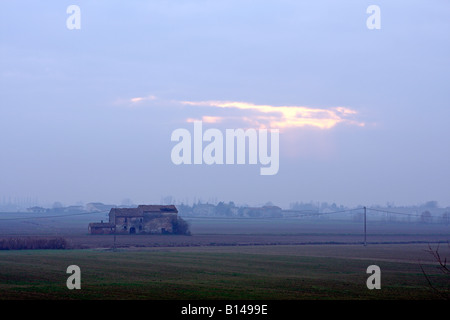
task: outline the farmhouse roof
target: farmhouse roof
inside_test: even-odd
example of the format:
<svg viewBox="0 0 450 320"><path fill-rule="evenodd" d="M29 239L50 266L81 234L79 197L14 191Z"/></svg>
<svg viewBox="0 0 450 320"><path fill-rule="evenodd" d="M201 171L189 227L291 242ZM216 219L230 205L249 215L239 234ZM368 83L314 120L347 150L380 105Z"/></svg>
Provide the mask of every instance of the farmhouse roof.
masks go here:
<svg viewBox="0 0 450 320"><path fill-rule="evenodd" d="M143 212L149 212L166 213L164 212L171 213L178 213L178 212L177 208L173 205L139 205L137 209Z"/></svg>
<svg viewBox="0 0 450 320"><path fill-rule="evenodd" d="M143 216L143 212L137 208L111 208L110 213L112 213L117 217L139 217Z"/></svg>
<svg viewBox="0 0 450 320"><path fill-rule="evenodd" d="M143 217L144 213L167 213L174 214L178 213L177 208L173 205L140 205L136 208L111 208L110 213L117 217Z"/></svg>

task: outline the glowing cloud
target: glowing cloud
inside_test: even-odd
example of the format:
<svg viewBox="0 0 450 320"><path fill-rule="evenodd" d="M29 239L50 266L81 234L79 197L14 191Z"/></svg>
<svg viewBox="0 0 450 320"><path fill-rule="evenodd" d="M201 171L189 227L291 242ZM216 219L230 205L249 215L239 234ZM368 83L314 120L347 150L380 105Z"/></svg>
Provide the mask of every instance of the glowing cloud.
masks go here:
<svg viewBox="0 0 450 320"><path fill-rule="evenodd" d="M217 123L223 120L223 118L221 117L207 116L203 116L201 119L201 121L205 123ZM199 121L200 119L197 119L189 118L185 121L192 123L196 121Z"/></svg>
<svg viewBox="0 0 450 320"><path fill-rule="evenodd" d="M144 97L135 97L130 99L129 102L134 103L138 103L144 101L151 100L155 100L156 98L155 96L151 95L150 96Z"/></svg>
<svg viewBox="0 0 450 320"><path fill-rule="evenodd" d="M181 105L206 108L209 108L210 112L203 115L198 118L190 118L186 119L187 123L201 120L205 123L216 123L223 122L227 120L244 122L253 128L271 128L284 129L304 127L310 127L322 129L330 129L341 123L359 126L364 126L366 123L356 120L357 111L342 106L326 108L316 108L304 106L286 106L260 105L246 102L234 101L194 101L162 100L153 95L147 95L149 96L137 97L121 101L128 107L148 106L148 102L156 100L166 106L177 106ZM233 109L233 112L228 112L224 115L218 114L217 109Z"/></svg>
<svg viewBox="0 0 450 320"><path fill-rule="evenodd" d="M346 123L360 126L364 126L364 123L351 119L357 112L351 109L345 107L321 108L314 108L302 106L284 106L256 105L251 103L241 102L219 101L201 101L199 102L185 101L180 102L185 105L196 106L202 106L220 108L232 108L240 110L245 110L250 112L251 116L247 115L241 118L245 121L248 120L260 127L281 128L290 128L310 126L322 129L329 129L340 123ZM204 116L202 121L209 122L218 122L226 117L210 117Z"/></svg>

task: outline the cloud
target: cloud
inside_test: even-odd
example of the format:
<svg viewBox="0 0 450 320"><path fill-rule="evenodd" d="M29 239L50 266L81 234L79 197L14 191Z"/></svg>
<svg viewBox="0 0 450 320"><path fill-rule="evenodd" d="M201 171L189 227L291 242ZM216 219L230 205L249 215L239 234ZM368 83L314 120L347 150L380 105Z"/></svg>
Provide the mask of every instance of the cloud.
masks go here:
<svg viewBox="0 0 450 320"><path fill-rule="evenodd" d="M123 107L130 108L146 106L144 102L149 102L159 99L155 96L153 95L149 95L147 96L139 97L125 98L121 98L117 99L112 103L115 105Z"/></svg>
<svg viewBox="0 0 450 320"><path fill-rule="evenodd" d="M189 117L184 120L190 122L201 120L205 123L218 123L227 121L242 122L253 128L270 128L283 129L307 127L317 128L325 130L330 129L339 124L344 124L360 126L365 126L365 123L357 120L357 112L351 108L342 106L325 108L321 108L302 106L279 106L263 104L257 104L239 101L225 101L219 100L197 101L191 101L169 100L160 99L153 95L136 97L120 100L120 104L131 107L155 106L155 99L161 105L174 107L185 106L197 107L200 114L194 117Z"/></svg>
<svg viewBox="0 0 450 320"><path fill-rule="evenodd" d="M180 101L184 105L216 108L233 109L245 112L240 119L262 128L282 128L315 127L321 129L330 129L340 123L345 123L364 127L364 123L354 119L357 113L356 111L346 107L316 108L301 106L285 106L257 105L252 103L231 101ZM213 123L225 120L231 117L225 116L203 116L202 121Z"/></svg>
<svg viewBox="0 0 450 320"><path fill-rule="evenodd" d="M153 100L157 99L156 96L150 95L146 97L135 97L130 99L129 102L134 103L134 104L137 103L144 101Z"/></svg>
<svg viewBox="0 0 450 320"><path fill-rule="evenodd" d="M189 118L185 121L189 122L193 122L201 120L202 122L207 123L217 123L222 121L223 119L223 117L209 116L202 116L202 118L200 119Z"/></svg>

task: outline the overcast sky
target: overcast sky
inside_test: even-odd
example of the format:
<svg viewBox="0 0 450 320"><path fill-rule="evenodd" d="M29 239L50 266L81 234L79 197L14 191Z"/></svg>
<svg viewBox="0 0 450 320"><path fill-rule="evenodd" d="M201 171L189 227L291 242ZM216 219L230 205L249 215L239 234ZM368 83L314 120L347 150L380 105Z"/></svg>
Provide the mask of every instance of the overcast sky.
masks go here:
<svg viewBox="0 0 450 320"><path fill-rule="evenodd" d="M347 0L293 1L206 0L160 1L21 1L2 1L0 16L0 197L35 197L42 204L60 201L66 204L96 201L119 204L126 197L137 203L158 203L162 196L170 195L179 201L215 199L258 206L269 201L286 208L294 201L326 201L350 206L393 203L397 205L421 203L436 199L441 206L450 206L450 2L446 0L420 1ZM193 132L193 120L202 120L204 128L216 128L224 132L229 128L280 129L280 164L278 174L270 176L260 176L260 165L174 165L171 160L171 132L180 127ZM73 3L81 8L81 29L68 30L66 8ZM377 4L381 10L381 29L369 30L366 25L368 5Z"/></svg>

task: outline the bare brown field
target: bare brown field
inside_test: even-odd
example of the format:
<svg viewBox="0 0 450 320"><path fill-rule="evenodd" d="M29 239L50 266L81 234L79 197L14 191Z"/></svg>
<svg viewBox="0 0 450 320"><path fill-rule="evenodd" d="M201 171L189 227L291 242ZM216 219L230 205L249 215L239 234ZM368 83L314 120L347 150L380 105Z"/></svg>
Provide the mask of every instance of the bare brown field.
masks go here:
<svg viewBox="0 0 450 320"><path fill-rule="evenodd" d="M449 257L449 226L437 224L393 223L371 222L368 227L367 246L363 245L364 237L362 223L353 221L306 221L291 219L267 220L261 219L190 219L192 235L88 235L86 225L93 217L80 216L76 219L5 220L0 225L0 242L12 238L30 237L34 239L64 237L68 250L0 250L0 286L3 299L243 299L383 299L395 300L440 299L429 287L421 268L427 272L434 284L445 290L448 280L439 273L436 262L427 250L439 246L442 257ZM83 271L83 288L80 293L69 292L65 286L67 264L77 264ZM366 284L367 275L366 270L369 265L378 265L382 271L382 291L367 290Z"/></svg>
<svg viewBox="0 0 450 320"><path fill-rule="evenodd" d="M117 249L51 250L20 250L0 251L0 288L2 292L0 299L45 299L49 300L72 299L106 300L140 299L163 300L207 299L312 300L430 300L441 299L429 286L421 270L421 266L425 269L434 284L444 291L449 279L444 277L436 267L436 263L428 252L427 244L405 244L385 245L380 244L367 246L355 245L303 245L249 246L133 247ZM65 270L69 264L77 264L82 270L82 289L77 291L66 290L65 281L67 277ZM367 267L374 264L381 268L381 290L368 290L366 286ZM442 245L441 254L448 257L450 248Z"/></svg>
<svg viewBox="0 0 450 320"><path fill-rule="evenodd" d="M117 235L114 242L114 235L57 234L67 240L67 249L81 249L104 248L132 248L155 247L201 247L208 246L212 247L245 246L257 247L260 246L305 245L362 245L363 241L363 235L315 234L283 235L270 234L262 235L254 235L248 234L240 235L232 234L179 236L181 235ZM371 235L368 241L368 245L381 244L426 244L441 243L446 242L445 238L441 235ZM0 241L4 241L18 236L0 236ZM48 236L33 235L33 238L47 238Z"/></svg>
<svg viewBox="0 0 450 320"><path fill-rule="evenodd" d="M196 247L151 248L140 248L134 250L150 250L172 252L189 252L222 253L258 254L278 256L288 256L309 257L332 258L356 260L369 260L380 264L384 262L403 263L408 263L416 265L436 265L436 261L429 252L429 249L438 249L442 257L450 257L450 245L442 244L408 243L406 244L370 244L366 246L353 244L347 245L293 245L261 246L237 246L233 247L229 246L215 247L210 246Z"/></svg>
<svg viewBox="0 0 450 320"><path fill-rule="evenodd" d="M117 235L115 244L116 248L145 247L162 247L247 246L315 245L338 244L347 245L360 244L364 241L363 222L350 220L306 219L228 219L188 218L192 236L157 235ZM112 248L114 244L114 235L88 235L87 224L92 221L99 221L106 218L105 214L98 214L39 219L36 214L24 213L3 213L0 225L0 240L15 237L31 236L36 237L64 237L68 243L68 248L77 249L100 248ZM367 228L367 243L372 244L431 243L446 242L450 240L450 226L436 223L425 224L404 222L390 223L369 220Z"/></svg>

